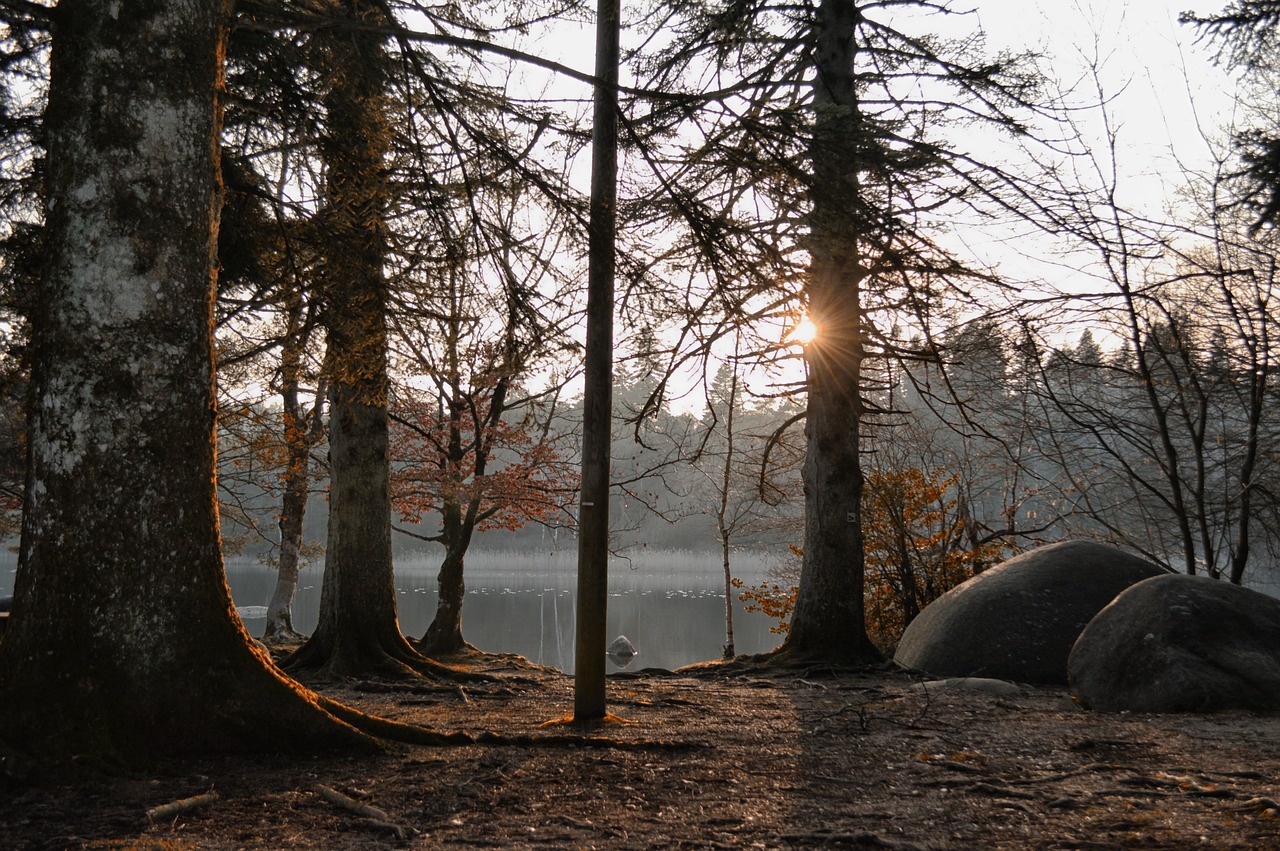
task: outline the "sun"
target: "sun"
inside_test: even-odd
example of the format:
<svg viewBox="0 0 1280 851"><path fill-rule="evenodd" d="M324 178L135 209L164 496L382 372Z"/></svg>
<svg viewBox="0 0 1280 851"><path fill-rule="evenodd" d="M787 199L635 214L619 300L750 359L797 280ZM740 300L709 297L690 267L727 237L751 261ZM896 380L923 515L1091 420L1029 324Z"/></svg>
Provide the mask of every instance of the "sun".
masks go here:
<svg viewBox="0 0 1280 851"><path fill-rule="evenodd" d="M817 326L808 316L804 316L800 320L794 327L789 335L789 339L793 342L803 345L807 345L815 339L819 330Z"/></svg>

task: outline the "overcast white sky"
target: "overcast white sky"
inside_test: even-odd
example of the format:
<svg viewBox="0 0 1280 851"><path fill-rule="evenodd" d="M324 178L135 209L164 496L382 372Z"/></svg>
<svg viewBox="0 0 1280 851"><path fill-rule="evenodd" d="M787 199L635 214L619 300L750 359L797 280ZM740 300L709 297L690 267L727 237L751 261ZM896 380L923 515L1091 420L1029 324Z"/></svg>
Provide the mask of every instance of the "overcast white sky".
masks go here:
<svg viewBox="0 0 1280 851"><path fill-rule="evenodd" d="M1212 47L1198 42L1195 28L1177 22L1181 11L1210 14L1221 10L1228 0L952 0L953 11L973 10L972 15L958 15L947 25L946 19L930 14L927 30L961 36L971 34L977 22L986 33L990 48L1043 54L1046 70L1066 89L1084 78L1091 63L1098 64L1113 118L1119 126L1125 203L1158 214L1183 181L1182 166L1201 168L1210 162L1204 134L1220 137L1229 118L1235 81L1212 61ZM1069 260L1048 258L1057 247L1049 237L1035 238L1035 247L1021 240L1020 250L1038 253L1049 263L1010 274L1029 281L1041 278L1065 285L1073 275ZM587 30L579 37L557 45L568 64L589 71L593 46ZM1094 289L1086 273L1075 290ZM1028 258L1014 258L1014 265L1024 266ZM1089 101L1089 91L1080 91L1081 102ZM1086 80L1082 88L1092 90L1093 83ZM964 240L973 246L982 238Z"/></svg>
<svg viewBox="0 0 1280 851"><path fill-rule="evenodd" d="M1150 194L1159 196L1158 180L1175 180L1171 151L1182 161L1193 165L1205 162L1206 145L1201 131L1218 136L1229 119L1234 82L1213 60L1211 45L1197 42L1195 27L1177 23L1182 11L1211 14L1222 9L1227 0L1026 0L969 0L993 46L1033 50L1044 54L1059 81L1066 87L1081 76L1091 61L1101 65L1103 83L1108 95L1113 96L1112 113L1119 127L1128 165Z"/></svg>

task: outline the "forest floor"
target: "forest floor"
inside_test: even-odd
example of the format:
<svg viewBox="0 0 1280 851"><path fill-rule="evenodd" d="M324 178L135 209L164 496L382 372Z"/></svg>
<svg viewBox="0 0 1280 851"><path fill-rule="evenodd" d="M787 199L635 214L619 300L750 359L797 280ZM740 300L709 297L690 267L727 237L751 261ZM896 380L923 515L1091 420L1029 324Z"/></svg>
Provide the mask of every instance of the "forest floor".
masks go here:
<svg viewBox="0 0 1280 851"><path fill-rule="evenodd" d="M610 676L610 710L628 720L592 730L592 746L565 744L566 726L542 726L573 709L570 677L490 656L487 683L309 683L326 695L376 714L441 730L491 731L509 737L504 742L453 747L403 747L383 757L295 759L276 756L185 762L150 775L28 786L0 780L0 847L7 849L122 848L161 849L596 848L1168 848L1280 848L1280 716L1238 712L1171 716L1090 713L1075 707L1064 689L1019 687L1005 694L919 682L901 673L812 670L774 674L740 664ZM154 807L210 793L205 804L181 811L147 815ZM562 737L557 743L511 742L520 735Z"/></svg>

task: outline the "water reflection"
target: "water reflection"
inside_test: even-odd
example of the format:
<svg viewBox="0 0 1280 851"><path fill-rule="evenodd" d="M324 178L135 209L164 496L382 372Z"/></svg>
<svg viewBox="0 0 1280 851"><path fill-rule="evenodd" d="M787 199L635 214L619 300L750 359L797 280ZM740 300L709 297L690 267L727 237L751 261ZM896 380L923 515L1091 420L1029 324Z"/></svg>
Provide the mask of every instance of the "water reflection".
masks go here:
<svg viewBox="0 0 1280 851"><path fill-rule="evenodd" d="M641 652L625 660L620 656L610 656L617 668L633 666L671 668L719 657L725 639L723 581L716 557L685 553L651 552L629 564L611 565L607 635L625 635ZM486 651L518 653L537 663L573 671L576 576L573 554L476 553L467 557L468 590L463 612L463 635L470 643ZM396 578L400 622L405 635L422 636L434 615L437 598L435 583L438 561L429 557L397 559ZM249 558L228 561L227 572L235 602L239 607L262 606L269 600L275 581L274 573ZM779 637L769 633L770 619L744 611L735 600L735 640L739 653L763 652L777 645ZM319 605L321 568L310 568L303 573L295 603L294 626L303 633L314 631ZM760 560L744 558L740 575L751 581L764 571ZM260 635L265 623L260 617L244 621L251 634Z"/></svg>

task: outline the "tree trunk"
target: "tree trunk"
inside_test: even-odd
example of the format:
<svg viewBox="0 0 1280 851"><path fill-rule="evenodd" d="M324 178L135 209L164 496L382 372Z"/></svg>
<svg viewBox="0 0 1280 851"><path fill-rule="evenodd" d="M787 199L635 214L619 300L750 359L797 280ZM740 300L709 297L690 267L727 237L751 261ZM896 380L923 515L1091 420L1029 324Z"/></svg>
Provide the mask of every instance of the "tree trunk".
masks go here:
<svg viewBox="0 0 1280 851"><path fill-rule="evenodd" d="M325 567L318 626L310 640L286 662L290 669L308 669L335 676L411 676L426 670L440 670L412 648L398 626L391 543L386 310L389 295L383 269L387 253L385 217L390 191L384 159L390 144L384 107L387 61L379 5L365 0L338 0L333 5L333 17L347 25L316 33L327 51L323 68L331 84L325 100L327 127L321 148L326 168L326 202L322 221L327 236L322 318L327 334L326 370L330 391L330 508Z"/></svg>
<svg viewBox="0 0 1280 851"><path fill-rule="evenodd" d="M289 304L289 331L283 346L281 358L282 431L287 453L279 522L280 546L275 587L268 608L263 640L268 643L288 643L305 638L293 628L292 609L300 572L300 555L304 537L305 512L310 485L311 449L323 433L321 411L326 390L323 386L318 390L309 415L304 413L299 402L299 383L302 353L307 336L301 327L302 307L300 294L295 290Z"/></svg>
<svg viewBox="0 0 1280 851"><path fill-rule="evenodd" d="M281 537L276 583L267 608L266 622L262 639L267 644L279 644L302 640L304 636L295 630L292 619L292 609L299 577L299 542L302 536L305 499L299 501L294 494L286 491L282 499L281 516L279 522Z"/></svg>
<svg viewBox="0 0 1280 851"><path fill-rule="evenodd" d="M320 708L319 698L286 678L255 648L234 611L222 567L216 504L212 327L218 187L215 93L219 84L229 2L157 2L143 4L64 2L58 5L47 121L48 260L31 325L34 351L26 506L12 620L0 648L0 728L13 745L46 758L137 762L181 753L331 750L335 746L370 746L374 742Z"/></svg>
<svg viewBox="0 0 1280 851"><path fill-rule="evenodd" d="M733 589L731 567L729 535L728 530L721 526L718 531L721 545L722 564L725 587L725 618L726 640L722 648L722 657L727 660L733 659L736 654L736 645L734 635L733 610Z"/></svg>
<svg viewBox="0 0 1280 851"><path fill-rule="evenodd" d="M728 520L735 447L735 436L734 429L738 390L737 361L732 364L725 422L725 455L720 484L716 518L717 535L721 546L722 563L725 593L725 619L726 641L722 648L722 657L727 660L736 656L733 615L733 589L731 567L731 531ZM735 337L735 358L738 348Z"/></svg>
<svg viewBox="0 0 1280 851"><path fill-rule="evenodd" d="M847 663L869 663L883 658L866 635L864 608L864 555L862 525L863 475L859 452L862 400L863 320L862 285L865 275L858 249L859 230L874 226L861 211L857 179L859 151L865 131L859 125L854 74L856 6L853 0L823 0L819 8L815 50L815 126L811 149L812 175L809 245L811 260L806 292L810 317L818 327L818 336L806 347L807 385L806 455L803 470L806 517L804 553L797 599L783 653Z"/></svg>
<svg viewBox="0 0 1280 851"><path fill-rule="evenodd" d="M426 633L419 644L419 650L428 656L435 657L454 653L471 648L462 637L462 607L465 596L464 569L465 547L455 546L447 546L438 577L438 601L436 614Z"/></svg>
<svg viewBox="0 0 1280 851"><path fill-rule="evenodd" d="M574 721L583 722L601 719L607 715L605 665L608 583L609 491L612 407L613 326L617 184L618 109L616 88L619 74L620 0L598 0L592 145L593 149L589 231L589 255L582 463L579 511L579 537L575 645L575 684Z"/></svg>

